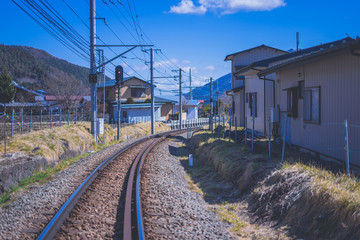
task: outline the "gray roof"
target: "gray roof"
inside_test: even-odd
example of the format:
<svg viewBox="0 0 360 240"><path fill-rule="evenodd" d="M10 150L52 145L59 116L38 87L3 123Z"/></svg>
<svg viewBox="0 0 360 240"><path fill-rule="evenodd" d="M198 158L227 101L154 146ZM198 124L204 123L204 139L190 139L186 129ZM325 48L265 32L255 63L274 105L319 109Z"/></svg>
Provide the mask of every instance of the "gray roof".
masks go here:
<svg viewBox="0 0 360 240"><path fill-rule="evenodd" d="M179 101L172 99L160 97L155 96L155 102L158 103L166 103L170 102L172 103L176 103Z"/></svg>
<svg viewBox="0 0 360 240"><path fill-rule="evenodd" d="M323 50L331 48L335 46L338 46L355 40L347 36L347 38L342 39L331 42L324 44L319 45L301 50L285 54L270 58L257 61L247 66L240 69L236 72L236 74L240 74L247 71L252 69L268 67L271 63L281 62L282 61L286 61L290 59L297 58L305 55L314 53Z"/></svg>
<svg viewBox="0 0 360 240"><path fill-rule="evenodd" d="M51 105L49 104L43 103L43 102L27 103L14 102L12 103L6 103L6 106L9 107L46 107ZM4 106L4 104L0 103L0 106Z"/></svg>
<svg viewBox="0 0 360 240"><path fill-rule="evenodd" d="M264 76L272 73L279 69L295 63L301 62L310 59L343 50L347 48L356 47L360 47L360 39L353 39L349 37L344 39L343 39L325 44L310 48L299 51L303 54L298 54L287 58L283 61L273 66L267 68L263 70L258 73L259 76ZM286 54L289 55L291 54Z"/></svg>
<svg viewBox="0 0 360 240"><path fill-rule="evenodd" d="M286 51L272 47L262 44L262 45L248 49L241 51L231 54L230 54L226 56L224 61L228 61L231 60L231 57L236 55L241 54L252 51L253 50L261 48L267 48L272 49L276 51L280 51L286 53L288 52Z"/></svg>

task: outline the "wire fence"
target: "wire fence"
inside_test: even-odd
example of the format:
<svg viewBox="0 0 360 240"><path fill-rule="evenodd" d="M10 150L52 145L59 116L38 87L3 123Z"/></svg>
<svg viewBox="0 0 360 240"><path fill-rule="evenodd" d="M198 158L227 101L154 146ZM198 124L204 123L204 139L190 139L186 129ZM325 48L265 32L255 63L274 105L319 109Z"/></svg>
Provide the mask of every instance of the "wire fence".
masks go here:
<svg viewBox="0 0 360 240"><path fill-rule="evenodd" d="M12 137L17 134L23 134L29 132L60 126L65 125L75 124L81 122L90 121L90 113L88 109L78 108L66 110L63 110L59 108L54 110L48 110L29 108L31 109L24 108L18 109L12 108L5 112L0 112L0 123L2 124L0 138L1 140L5 137Z"/></svg>
<svg viewBox="0 0 360 240"><path fill-rule="evenodd" d="M264 153L264 145L267 152L270 161L275 155L278 156L280 150L281 161L284 162L289 157L294 158L294 149L296 155L311 160L327 160L326 162L334 163L342 165L348 175L356 168L359 169L360 165L360 125L347 120L330 122L304 122L299 119L293 119L285 115L281 117L281 123L274 123L268 118L266 131L261 134L253 128L252 123L248 124L245 118L245 127L241 128L234 126L238 122L236 118L232 121L228 121L228 118L220 118L214 117L211 128L211 118L209 121L209 129L214 133L219 133L219 137L226 138L235 142L248 145L253 153L259 152ZM279 129L279 133L275 134L274 128Z"/></svg>

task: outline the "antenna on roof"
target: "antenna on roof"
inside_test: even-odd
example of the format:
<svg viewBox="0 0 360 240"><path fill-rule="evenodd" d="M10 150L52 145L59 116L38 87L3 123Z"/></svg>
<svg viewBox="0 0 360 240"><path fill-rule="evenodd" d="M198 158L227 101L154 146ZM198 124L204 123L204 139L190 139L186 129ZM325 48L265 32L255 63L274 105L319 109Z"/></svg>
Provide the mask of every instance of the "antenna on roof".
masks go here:
<svg viewBox="0 0 360 240"><path fill-rule="evenodd" d="M299 32L296 32L296 51L299 51Z"/></svg>

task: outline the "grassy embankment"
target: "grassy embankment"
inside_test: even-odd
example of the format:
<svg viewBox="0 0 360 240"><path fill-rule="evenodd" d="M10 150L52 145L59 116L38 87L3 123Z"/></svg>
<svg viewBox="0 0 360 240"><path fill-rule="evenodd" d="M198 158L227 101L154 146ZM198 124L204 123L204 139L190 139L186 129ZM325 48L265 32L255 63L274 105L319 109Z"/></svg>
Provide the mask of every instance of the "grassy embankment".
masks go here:
<svg viewBox="0 0 360 240"><path fill-rule="evenodd" d="M203 195L210 205L211 210L217 212L224 221L231 223L233 227L232 231L242 238L293 239L297 238L336 239L360 239L360 184L358 179L341 174L335 174L320 167L299 162L297 156L292 156L292 161L281 165L280 160L276 158L269 164L266 151L253 155L248 147L226 140L217 138L207 131L202 131L195 134L189 145L196 158L195 168L187 168L190 177L189 182L192 189ZM269 225L277 226L270 229Z"/></svg>
<svg viewBox="0 0 360 240"><path fill-rule="evenodd" d="M89 155L88 151L99 151L111 145L118 143L118 141L114 141L114 137L116 137L117 131L109 126L105 127L106 145L96 145L90 132L90 123L83 123L75 125L65 126L29 133L22 136L15 136L8 146L8 152L21 152L25 154L34 154L44 156L48 161L50 165L46 168L36 172L31 176L20 181L17 186L11 187L10 191L4 192L0 198L0 206L8 205L12 195L22 189L25 189L34 183L43 184L50 180L52 176L74 164L80 159ZM132 139L138 138L142 136L150 135L151 129L150 123L143 123L135 125L121 128L121 134L120 143ZM156 132L163 132L171 130L164 124L156 122L155 127ZM71 152L72 157L64 158L67 152ZM58 159L63 158L63 160Z"/></svg>

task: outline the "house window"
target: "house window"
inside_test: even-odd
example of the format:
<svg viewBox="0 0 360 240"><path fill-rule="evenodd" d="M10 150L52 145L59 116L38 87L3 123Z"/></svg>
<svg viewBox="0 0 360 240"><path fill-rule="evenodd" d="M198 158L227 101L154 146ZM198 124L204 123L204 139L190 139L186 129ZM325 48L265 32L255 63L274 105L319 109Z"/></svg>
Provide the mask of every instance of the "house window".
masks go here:
<svg viewBox="0 0 360 240"><path fill-rule="evenodd" d="M243 75L238 75L240 76L235 76L235 80L245 80L245 76Z"/></svg>
<svg viewBox="0 0 360 240"><path fill-rule="evenodd" d="M288 89L287 90L287 111L290 117L297 118L298 116L298 88L296 87Z"/></svg>
<svg viewBox="0 0 360 240"><path fill-rule="evenodd" d="M257 93L248 93L248 105L249 103L250 116L253 116L253 113L255 113L255 117L257 117Z"/></svg>
<svg viewBox="0 0 360 240"><path fill-rule="evenodd" d="M312 88L306 88L304 91L304 121L306 122L320 124L320 87L314 87Z"/></svg>
<svg viewBox="0 0 360 240"><path fill-rule="evenodd" d="M146 97L145 90L144 88L131 88L131 97L136 98L142 98Z"/></svg>
<svg viewBox="0 0 360 240"><path fill-rule="evenodd" d="M299 99L303 99L304 97L305 82L303 81L299 81L298 84L298 97Z"/></svg>

